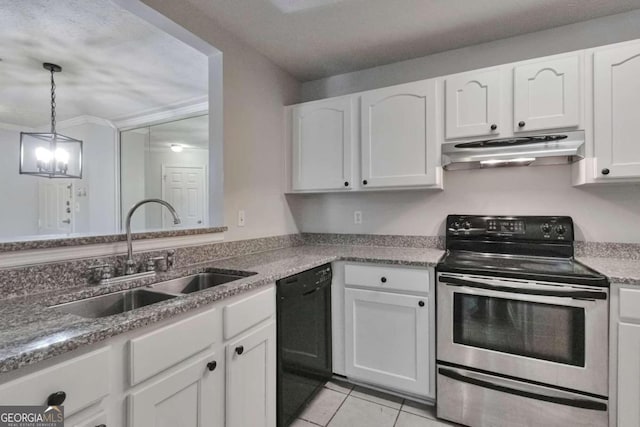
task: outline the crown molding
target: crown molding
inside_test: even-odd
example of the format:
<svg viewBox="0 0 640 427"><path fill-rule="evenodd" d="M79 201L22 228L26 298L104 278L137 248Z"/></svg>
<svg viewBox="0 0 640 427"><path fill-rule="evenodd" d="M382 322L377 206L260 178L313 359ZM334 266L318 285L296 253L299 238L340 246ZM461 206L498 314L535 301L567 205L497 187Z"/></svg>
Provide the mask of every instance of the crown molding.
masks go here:
<svg viewBox="0 0 640 427"><path fill-rule="evenodd" d="M208 114L209 108L209 103L206 96L197 99L197 101L186 105L182 103L167 106L160 109L155 109L134 115L115 119L114 123L117 128L122 131L134 129L144 126L148 126L166 122L195 116L201 114Z"/></svg>

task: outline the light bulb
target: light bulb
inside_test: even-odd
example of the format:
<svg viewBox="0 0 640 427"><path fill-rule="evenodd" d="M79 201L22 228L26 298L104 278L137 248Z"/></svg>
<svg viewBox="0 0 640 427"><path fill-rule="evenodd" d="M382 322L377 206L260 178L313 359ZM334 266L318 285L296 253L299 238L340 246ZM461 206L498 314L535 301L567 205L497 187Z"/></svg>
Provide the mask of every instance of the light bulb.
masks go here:
<svg viewBox="0 0 640 427"><path fill-rule="evenodd" d="M56 162L66 164L68 164L70 156L68 152L68 151L65 150L61 148L56 148L55 152L55 156Z"/></svg>
<svg viewBox="0 0 640 427"><path fill-rule="evenodd" d="M50 162L52 158L52 154L50 150L43 147L39 147L35 149L36 160L39 162L45 163L49 163Z"/></svg>
<svg viewBox="0 0 640 427"><path fill-rule="evenodd" d="M178 153L183 151L184 148L183 145L179 144L171 144L170 147L170 149L174 152Z"/></svg>

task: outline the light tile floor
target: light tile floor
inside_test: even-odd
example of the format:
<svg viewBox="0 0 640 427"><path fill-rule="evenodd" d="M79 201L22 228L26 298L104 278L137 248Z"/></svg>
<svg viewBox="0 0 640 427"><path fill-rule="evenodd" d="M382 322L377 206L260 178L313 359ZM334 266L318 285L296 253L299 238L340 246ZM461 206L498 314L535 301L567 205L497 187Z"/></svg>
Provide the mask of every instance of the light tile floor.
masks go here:
<svg viewBox="0 0 640 427"><path fill-rule="evenodd" d="M338 427L447 427L454 425L435 419L435 407L413 402L402 398L363 388L339 381L329 381L324 387L306 407L291 427L315 427L319 426Z"/></svg>

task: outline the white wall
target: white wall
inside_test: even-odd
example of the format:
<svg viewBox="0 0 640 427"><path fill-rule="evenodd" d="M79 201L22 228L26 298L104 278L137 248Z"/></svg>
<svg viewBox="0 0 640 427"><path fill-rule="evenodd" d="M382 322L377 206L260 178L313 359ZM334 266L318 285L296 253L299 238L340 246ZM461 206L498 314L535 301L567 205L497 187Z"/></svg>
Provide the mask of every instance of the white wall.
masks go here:
<svg viewBox="0 0 640 427"><path fill-rule="evenodd" d="M0 240L11 240L11 236L30 236L38 233L38 188L37 183L39 178L31 176L19 175L20 132L16 130L11 130L0 128L0 206Z"/></svg>
<svg viewBox="0 0 640 427"><path fill-rule="evenodd" d="M139 201L145 199L145 192L146 180L145 176L146 166L146 154L149 142L149 134L145 129L141 131L137 130L127 131L120 134L121 142L120 146L121 200L121 216L123 223L130 208ZM146 218L146 205L142 205L131 219L131 226L132 230L137 231L145 230Z"/></svg>
<svg viewBox="0 0 640 427"><path fill-rule="evenodd" d="M298 232L284 196L284 141L283 106L298 101L300 85L297 81L265 57L216 24L214 17L207 16L186 1L160 0L143 0L147 4L210 43L223 52L224 72L224 192L225 224L230 228L224 238L232 240L277 235ZM237 227L237 216L239 208L246 211L246 227Z"/></svg>
<svg viewBox="0 0 640 427"><path fill-rule="evenodd" d="M630 12L596 19L546 30L449 51L414 59L368 69L334 76L302 84L302 100L306 101L372 89L496 65L624 41L640 38L640 9Z"/></svg>
<svg viewBox="0 0 640 427"><path fill-rule="evenodd" d="M579 240L640 243L640 185L608 186L585 188L572 187L570 183L570 166L566 165L518 167L460 171L445 171L444 176L445 191L414 191L362 193L356 194L292 195L289 199L300 229L305 232L356 233L415 235L444 235L444 219L450 214L571 215L574 220ZM361 209L363 221L361 225L353 225L353 213Z"/></svg>

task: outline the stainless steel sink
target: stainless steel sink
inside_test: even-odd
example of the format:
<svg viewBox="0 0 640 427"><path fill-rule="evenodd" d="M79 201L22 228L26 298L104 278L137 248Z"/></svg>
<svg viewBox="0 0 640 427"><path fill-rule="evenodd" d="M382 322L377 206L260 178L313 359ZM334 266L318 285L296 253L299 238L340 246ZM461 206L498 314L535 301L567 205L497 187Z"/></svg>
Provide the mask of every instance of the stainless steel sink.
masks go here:
<svg viewBox="0 0 640 427"><path fill-rule="evenodd" d="M122 313L170 299L175 298L176 295L167 294L146 289L134 289L90 298L57 305L50 307L59 311L87 318L99 318Z"/></svg>
<svg viewBox="0 0 640 427"><path fill-rule="evenodd" d="M234 273L212 272L206 272L175 279L151 285L150 288L155 290L177 294L187 294L211 288L223 284L244 278L256 274L251 272Z"/></svg>

